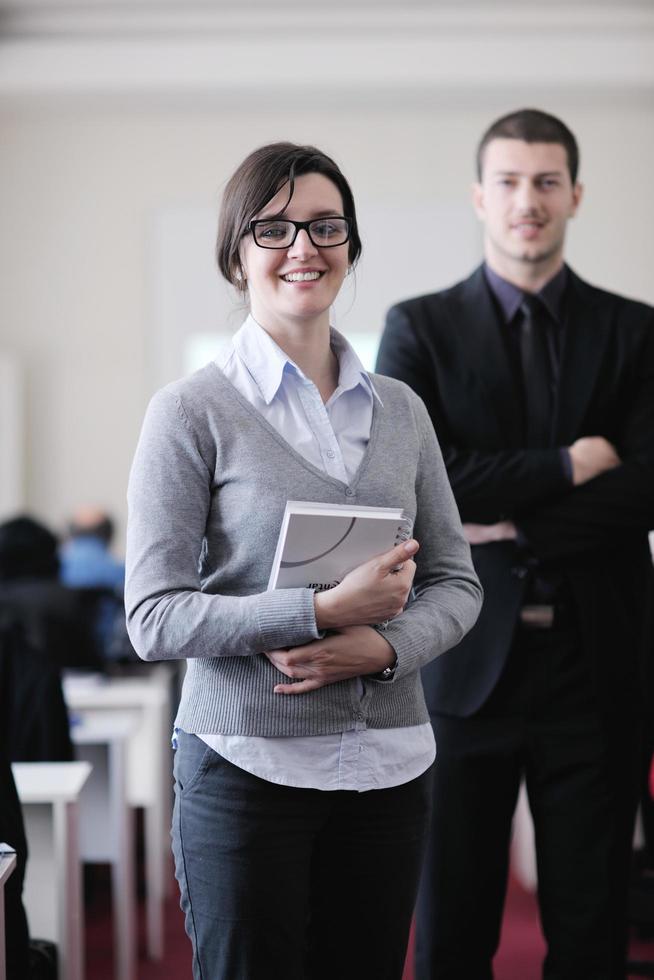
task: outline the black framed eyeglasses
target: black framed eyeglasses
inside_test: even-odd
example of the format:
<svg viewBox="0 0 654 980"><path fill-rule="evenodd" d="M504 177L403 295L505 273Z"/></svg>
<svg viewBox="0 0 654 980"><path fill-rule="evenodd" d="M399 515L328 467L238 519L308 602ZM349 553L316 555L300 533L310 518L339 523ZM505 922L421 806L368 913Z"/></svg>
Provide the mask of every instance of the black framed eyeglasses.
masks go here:
<svg viewBox="0 0 654 980"><path fill-rule="evenodd" d="M347 243L350 233L351 219L341 216L326 216L307 221L296 221L280 218L256 219L249 222L248 231L252 233L256 245L263 248L278 249L287 249L292 246L300 230L305 230L313 246L321 248L335 247Z"/></svg>

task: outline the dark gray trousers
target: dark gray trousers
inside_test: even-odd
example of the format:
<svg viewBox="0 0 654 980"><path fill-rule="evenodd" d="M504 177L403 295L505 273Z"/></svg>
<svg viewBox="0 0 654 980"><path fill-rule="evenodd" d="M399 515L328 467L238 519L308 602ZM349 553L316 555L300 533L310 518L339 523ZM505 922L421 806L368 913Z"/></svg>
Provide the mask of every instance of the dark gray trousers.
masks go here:
<svg viewBox="0 0 654 980"><path fill-rule="evenodd" d="M363 793L292 788L267 782L231 764L195 736L180 732L174 767L176 784L172 834L176 868L187 931L193 946L193 980L401 980L429 813L430 772L402 786Z"/></svg>

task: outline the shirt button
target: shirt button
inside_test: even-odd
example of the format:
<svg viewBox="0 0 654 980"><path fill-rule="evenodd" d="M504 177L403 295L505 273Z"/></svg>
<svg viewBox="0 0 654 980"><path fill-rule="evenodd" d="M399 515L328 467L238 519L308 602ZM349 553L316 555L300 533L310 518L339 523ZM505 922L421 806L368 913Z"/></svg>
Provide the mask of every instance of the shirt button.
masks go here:
<svg viewBox="0 0 654 980"><path fill-rule="evenodd" d="M335 457L335 452L332 450L327 450L326 454L327 458L332 459Z"/></svg>
<svg viewBox="0 0 654 980"><path fill-rule="evenodd" d="M346 488L345 493L348 496L353 496L354 494L354 492L350 487Z"/></svg>

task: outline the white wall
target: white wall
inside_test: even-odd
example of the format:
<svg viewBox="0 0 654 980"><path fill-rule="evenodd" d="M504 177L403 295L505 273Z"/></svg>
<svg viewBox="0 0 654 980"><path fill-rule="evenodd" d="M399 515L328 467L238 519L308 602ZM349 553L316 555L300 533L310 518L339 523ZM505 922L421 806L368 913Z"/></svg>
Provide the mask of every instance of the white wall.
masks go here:
<svg viewBox="0 0 654 980"><path fill-rule="evenodd" d="M23 475L24 467L23 463L26 428L24 424L24 395L21 368L17 358L0 351L0 514L9 514L15 512L21 505L24 498Z"/></svg>
<svg viewBox="0 0 654 980"><path fill-rule="evenodd" d="M539 4L469 4L465 23L444 7L452 21L406 27L411 5L402 7L404 34L399 33L399 15L385 26L393 5L351 0L360 20L344 43L338 32L274 31L251 10L240 33L215 30L208 40L191 31L186 41L160 40L149 21L137 39L117 33L69 41L28 27L0 39L0 348L21 361L25 380L24 506L58 527L76 504L89 501L105 505L123 522L125 483L145 404L153 389L181 370L179 313L166 328L171 292L188 298L188 332L222 326L227 294L209 284L211 254L199 275L206 300L197 303L192 276L177 274L164 245L176 218L196 215L209 251L211 222L224 180L247 152L267 139L312 141L335 156L353 184L368 245L357 279L355 304L342 323L377 332L387 303L415 292L437 288L465 274L480 255L480 239L468 203L475 142L494 116L528 103L562 115L580 139L586 198L570 232L569 259L580 274L605 286L654 302L651 264L654 199L650 191L654 159L654 19L641 3L551 4L553 21L543 22ZM439 225L432 248L412 227L421 212L436 215ZM384 247L378 230L390 215L397 223L398 235ZM284 66L283 78L275 76L271 52L278 52ZM303 6L286 2L281 13L301 17ZM502 13L489 21L494 6Z"/></svg>

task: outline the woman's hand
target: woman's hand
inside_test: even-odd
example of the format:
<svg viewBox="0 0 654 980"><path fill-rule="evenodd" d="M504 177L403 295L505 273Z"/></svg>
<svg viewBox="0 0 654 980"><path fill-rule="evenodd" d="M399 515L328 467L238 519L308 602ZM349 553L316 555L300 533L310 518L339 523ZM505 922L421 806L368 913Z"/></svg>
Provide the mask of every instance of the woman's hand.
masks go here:
<svg viewBox="0 0 654 980"><path fill-rule="evenodd" d="M309 692L330 684L357 676L378 673L395 663L395 652L389 642L375 630L368 626L350 626L305 645L285 650L267 651L265 655L275 667L288 677L300 680L290 684L279 684L274 687L275 694L300 694Z"/></svg>
<svg viewBox="0 0 654 980"><path fill-rule="evenodd" d="M377 624L393 618L402 612L408 598L416 569L412 556L418 551L419 545L415 539L411 539L376 557L349 572L338 586L314 595L314 607L318 629L338 629L344 626Z"/></svg>

